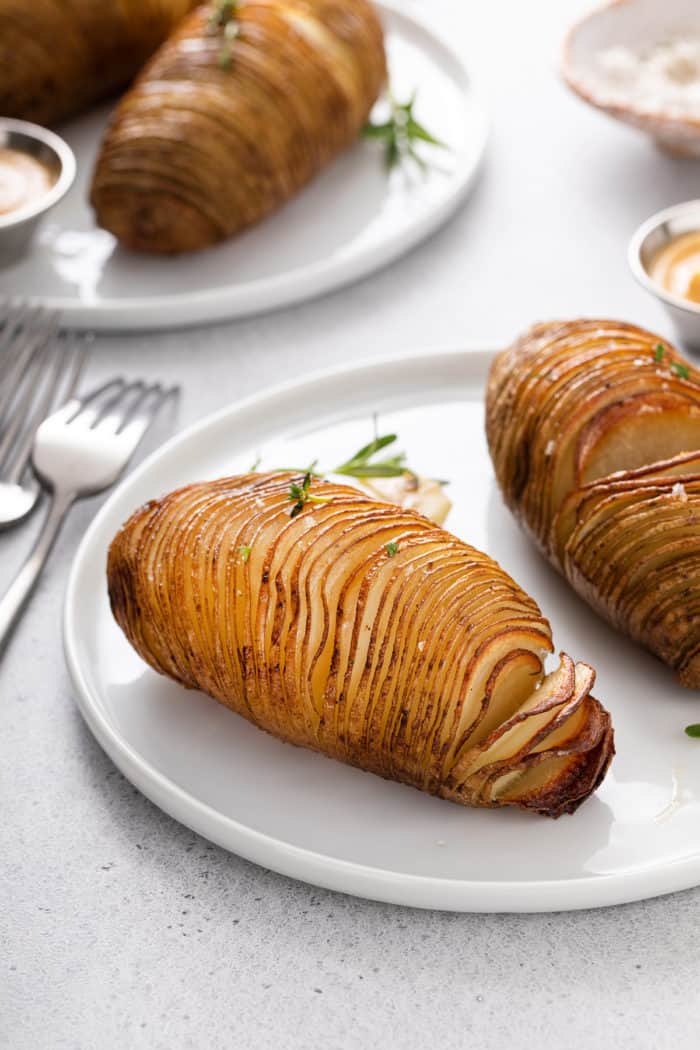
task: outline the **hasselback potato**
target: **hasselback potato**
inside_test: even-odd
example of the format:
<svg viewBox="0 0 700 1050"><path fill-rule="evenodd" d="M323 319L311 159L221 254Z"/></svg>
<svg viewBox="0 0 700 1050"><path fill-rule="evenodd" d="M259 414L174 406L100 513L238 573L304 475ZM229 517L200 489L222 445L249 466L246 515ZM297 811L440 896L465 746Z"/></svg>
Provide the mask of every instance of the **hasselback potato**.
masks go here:
<svg viewBox="0 0 700 1050"><path fill-rule="evenodd" d="M194 7L197 0L0 0L0 114L50 125L75 115L126 86L182 18Z"/></svg>
<svg viewBox="0 0 700 1050"><path fill-rule="evenodd" d="M310 490L313 500L291 515L290 486L299 476L281 473L233 477L186 487L138 510L115 537L108 555L108 585L113 614L134 647L152 667L188 687L201 689L255 724L282 739L457 802L477 806L517 805L553 816L573 811L601 782L613 751L610 716L590 694L595 672L562 654L558 669L544 679L542 661L552 647L550 628L537 606L496 563L417 513L374 499L349 486L314 480Z"/></svg>
<svg viewBox="0 0 700 1050"><path fill-rule="evenodd" d="M683 685L700 688L700 373L664 340L643 329L614 321L580 320L537 325L494 361L487 391L487 438L505 500L550 559L583 597L615 625L676 669Z"/></svg>
<svg viewBox="0 0 700 1050"><path fill-rule="evenodd" d="M359 135L387 74L381 25L369 0L243 0L233 7L219 2L200 6L156 54L120 104L103 142L94 173L91 198L98 222L131 249L153 252L178 252L206 247L262 219L297 192Z"/></svg>

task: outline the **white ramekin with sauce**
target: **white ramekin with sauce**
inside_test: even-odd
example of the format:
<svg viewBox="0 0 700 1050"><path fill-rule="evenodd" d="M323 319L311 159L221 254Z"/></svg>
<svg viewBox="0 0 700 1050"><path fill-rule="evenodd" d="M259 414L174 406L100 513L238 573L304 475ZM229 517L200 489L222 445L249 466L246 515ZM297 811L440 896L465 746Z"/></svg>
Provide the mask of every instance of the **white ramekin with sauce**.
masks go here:
<svg viewBox="0 0 700 1050"><path fill-rule="evenodd" d="M24 255L41 219L67 192L74 180L76 169L75 158L71 149L58 135L40 126L24 121L0 117L0 266L10 265Z"/></svg>
<svg viewBox="0 0 700 1050"><path fill-rule="evenodd" d="M657 213L640 226L630 241L628 258L633 274L642 286L658 298L666 308L683 343L696 350L700 349L700 199L675 205Z"/></svg>

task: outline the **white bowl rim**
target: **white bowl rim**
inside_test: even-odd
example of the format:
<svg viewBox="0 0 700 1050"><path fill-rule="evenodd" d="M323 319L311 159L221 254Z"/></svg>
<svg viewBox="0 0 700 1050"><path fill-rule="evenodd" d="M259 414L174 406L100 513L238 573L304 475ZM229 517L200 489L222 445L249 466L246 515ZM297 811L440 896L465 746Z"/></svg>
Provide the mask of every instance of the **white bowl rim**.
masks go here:
<svg viewBox="0 0 700 1050"><path fill-rule="evenodd" d="M49 191L34 202L0 217L0 232L32 219L54 206L66 193L74 181L77 166L74 154L67 142L54 132L40 125L26 121L13 118L0 117L0 132L9 131L24 135L41 143L53 151L59 161L60 167L58 178Z"/></svg>
<svg viewBox="0 0 700 1050"><path fill-rule="evenodd" d="M642 260L642 247L649 235L665 222L695 208L698 215L698 232L700 232L700 198L667 207L654 214L639 226L630 240L628 250L628 261L634 277L644 288L669 305L684 311L693 316L700 317L700 304L694 304L687 300L667 291L652 278Z"/></svg>

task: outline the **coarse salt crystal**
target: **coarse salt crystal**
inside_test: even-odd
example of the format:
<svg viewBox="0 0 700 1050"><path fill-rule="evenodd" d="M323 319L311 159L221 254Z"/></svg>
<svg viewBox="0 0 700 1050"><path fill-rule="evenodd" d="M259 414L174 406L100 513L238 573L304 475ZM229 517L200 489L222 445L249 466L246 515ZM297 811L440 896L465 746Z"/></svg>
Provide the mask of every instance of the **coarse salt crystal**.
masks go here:
<svg viewBox="0 0 700 1050"><path fill-rule="evenodd" d="M554 440L550 439L545 449L545 453L544 453L546 457L550 457L553 453L555 448L555 444Z"/></svg>
<svg viewBox="0 0 700 1050"><path fill-rule="evenodd" d="M679 499L684 502L687 502L689 498L686 489L682 483L679 482L674 484L671 490L671 496Z"/></svg>
<svg viewBox="0 0 700 1050"><path fill-rule="evenodd" d="M420 652L424 652L423 651L425 647L425 641L421 640L417 643L417 647L419 651Z"/></svg>

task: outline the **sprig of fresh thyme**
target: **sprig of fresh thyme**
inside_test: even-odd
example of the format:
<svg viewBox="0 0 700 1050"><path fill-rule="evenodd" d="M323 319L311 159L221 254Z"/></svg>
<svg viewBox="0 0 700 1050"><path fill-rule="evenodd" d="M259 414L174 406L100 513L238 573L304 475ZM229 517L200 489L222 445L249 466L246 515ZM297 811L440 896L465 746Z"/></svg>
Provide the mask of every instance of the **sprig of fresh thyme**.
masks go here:
<svg viewBox="0 0 700 1050"><path fill-rule="evenodd" d="M414 111L416 91L406 103L400 103L390 92L388 99L390 108L389 119L380 123L368 122L363 129L363 136L368 139L378 141L384 144L386 165L390 170L408 159L412 160L424 173L430 165L428 161L418 152L417 145L423 143L442 149L448 149L445 143L439 140L420 123L415 118Z"/></svg>
<svg viewBox="0 0 700 1050"><path fill-rule="evenodd" d="M218 60L219 67L224 70L230 69L231 64L233 43L240 33L240 26L237 20L239 0L216 0L208 25L209 31L214 34L219 34L223 37Z"/></svg>

